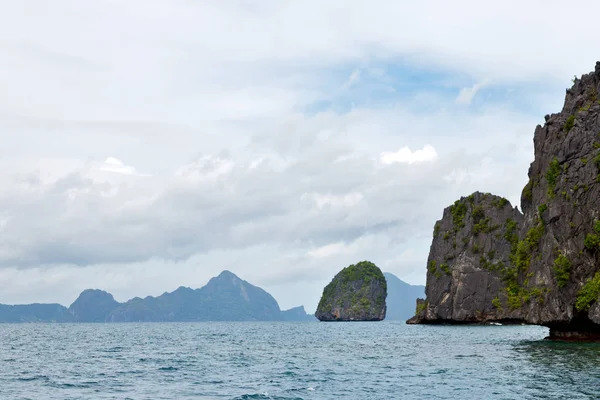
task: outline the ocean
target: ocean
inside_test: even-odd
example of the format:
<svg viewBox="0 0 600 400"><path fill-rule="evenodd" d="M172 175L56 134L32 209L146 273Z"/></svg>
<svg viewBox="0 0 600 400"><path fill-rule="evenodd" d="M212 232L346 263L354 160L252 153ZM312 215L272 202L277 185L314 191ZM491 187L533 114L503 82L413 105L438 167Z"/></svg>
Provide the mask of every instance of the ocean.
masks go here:
<svg viewBox="0 0 600 400"><path fill-rule="evenodd" d="M409 326L401 322L384 321L377 323L287 323L283 322L221 323L31 324L0 324L0 399L333 399L600 399L600 345L543 341L548 329L532 326Z"/></svg>

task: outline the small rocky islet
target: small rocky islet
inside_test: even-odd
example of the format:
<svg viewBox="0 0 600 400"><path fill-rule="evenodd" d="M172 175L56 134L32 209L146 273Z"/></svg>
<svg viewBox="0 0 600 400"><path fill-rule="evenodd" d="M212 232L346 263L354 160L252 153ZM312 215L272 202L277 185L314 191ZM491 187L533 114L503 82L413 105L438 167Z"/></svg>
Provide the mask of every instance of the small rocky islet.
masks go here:
<svg viewBox="0 0 600 400"><path fill-rule="evenodd" d="M320 321L382 321L386 315L387 282L381 270L374 263L367 261L363 261L356 264L351 265L341 270L325 288L317 308L315 315Z"/></svg>
<svg viewBox="0 0 600 400"><path fill-rule="evenodd" d="M534 137L534 160L529 169L529 181L521 193L521 212L504 198L479 192L460 199L444 210L442 219L435 224L427 267L426 299L418 299L416 314L408 323L517 323L541 325L550 328L550 339L587 340L600 340L600 184L600 61L593 72L574 79L572 88L567 89L563 108L560 113L545 116L545 124L536 126Z"/></svg>

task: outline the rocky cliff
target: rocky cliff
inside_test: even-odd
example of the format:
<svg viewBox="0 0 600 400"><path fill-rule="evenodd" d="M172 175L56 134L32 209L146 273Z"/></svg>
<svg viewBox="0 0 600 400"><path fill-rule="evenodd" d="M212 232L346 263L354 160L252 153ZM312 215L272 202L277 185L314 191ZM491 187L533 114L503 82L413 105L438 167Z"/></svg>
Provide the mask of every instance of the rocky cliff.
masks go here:
<svg viewBox="0 0 600 400"><path fill-rule="evenodd" d="M379 321L385 319L386 309L387 285L384 275L376 265L367 261L363 261L345 268L337 274L329 284L325 287L315 315L320 321Z"/></svg>
<svg viewBox="0 0 600 400"><path fill-rule="evenodd" d="M518 240L518 227L523 223L523 216L504 198L477 192L466 198L462 198L444 210L443 218L435 224L434 236L427 265L427 284L426 288L427 306L424 320L428 322L470 322L518 318L516 310L500 305L515 301L508 291L503 290L516 275L512 259Z"/></svg>
<svg viewBox="0 0 600 400"><path fill-rule="evenodd" d="M521 198L522 214L500 197L478 193L461 199L445 210L442 219L436 223L428 262L426 300L418 302L416 315L410 323L510 321L548 326L553 338L600 338L600 197L600 61L593 72L575 80L572 87L567 90L564 106L560 113L545 116L545 125L536 127L534 135L535 158L529 169L529 181L523 190Z"/></svg>

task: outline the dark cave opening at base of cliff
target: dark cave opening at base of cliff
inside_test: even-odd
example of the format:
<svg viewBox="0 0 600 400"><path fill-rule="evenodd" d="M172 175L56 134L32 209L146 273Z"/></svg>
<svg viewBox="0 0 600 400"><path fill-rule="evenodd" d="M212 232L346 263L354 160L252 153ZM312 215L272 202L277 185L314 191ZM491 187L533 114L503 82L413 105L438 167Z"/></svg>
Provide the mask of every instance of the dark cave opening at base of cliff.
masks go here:
<svg viewBox="0 0 600 400"><path fill-rule="evenodd" d="M600 341L600 326L589 319L585 313L581 313L573 318L569 323L558 323L545 325L550 329L550 335L544 339L546 340L579 341Z"/></svg>

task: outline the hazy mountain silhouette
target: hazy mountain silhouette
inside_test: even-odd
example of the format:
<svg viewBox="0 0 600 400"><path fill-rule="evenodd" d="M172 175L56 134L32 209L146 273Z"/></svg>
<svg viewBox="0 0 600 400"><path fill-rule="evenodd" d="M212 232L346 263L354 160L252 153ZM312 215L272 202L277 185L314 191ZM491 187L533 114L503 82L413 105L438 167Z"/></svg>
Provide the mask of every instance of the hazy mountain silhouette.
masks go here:
<svg viewBox="0 0 600 400"><path fill-rule="evenodd" d="M416 300L418 298L424 298L425 286L419 285L411 285L401 280L391 273L384 273L387 283L387 291L388 293L386 301L387 307L386 320L406 320L410 318L415 314Z"/></svg>
<svg viewBox="0 0 600 400"><path fill-rule="evenodd" d="M157 297L134 298L124 303L117 302L110 293L95 289L88 289L82 292L69 308L56 304L0 305L0 322L131 322L170 321L174 322L185 321L312 321L314 317L307 314L302 306L285 311L281 311L276 300L264 290L241 279L231 272L224 271L218 276L213 278L203 287L199 289L180 287L172 292L163 294Z"/></svg>

